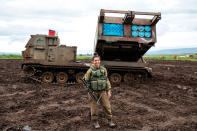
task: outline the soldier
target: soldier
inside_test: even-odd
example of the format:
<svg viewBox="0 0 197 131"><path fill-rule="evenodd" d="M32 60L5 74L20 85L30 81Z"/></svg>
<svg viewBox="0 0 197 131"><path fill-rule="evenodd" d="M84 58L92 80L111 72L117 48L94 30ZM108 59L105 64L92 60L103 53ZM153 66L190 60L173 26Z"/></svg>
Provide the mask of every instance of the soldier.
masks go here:
<svg viewBox="0 0 197 131"><path fill-rule="evenodd" d="M112 120L111 106L109 100L111 96L111 85L109 80L107 77L107 69L100 65L100 57L96 54L95 53L92 59L92 63L93 63L88 70L85 75L85 78L86 82L90 84L95 94L99 100L103 108L104 113L107 119L108 119L108 123L110 127L115 127L115 125ZM91 118L92 121L95 128L100 128L100 126L98 122L98 106L96 101L91 97L89 93L88 92L88 97L90 102Z"/></svg>

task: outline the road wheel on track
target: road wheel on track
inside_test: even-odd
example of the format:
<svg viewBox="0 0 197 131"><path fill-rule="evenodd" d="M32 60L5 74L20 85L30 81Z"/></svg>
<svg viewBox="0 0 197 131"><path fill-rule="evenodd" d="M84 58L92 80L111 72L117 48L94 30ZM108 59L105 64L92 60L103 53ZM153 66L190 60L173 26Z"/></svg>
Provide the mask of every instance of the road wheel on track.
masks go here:
<svg viewBox="0 0 197 131"><path fill-rule="evenodd" d="M76 74L76 82L78 83L82 83L81 79L84 77L84 73L82 72L80 72Z"/></svg>
<svg viewBox="0 0 197 131"><path fill-rule="evenodd" d="M30 75L28 76L33 76L35 71L34 72L34 68L30 66L24 66L23 71L24 73Z"/></svg>
<svg viewBox="0 0 197 131"><path fill-rule="evenodd" d="M117 73L114 73L110 75L110 80L112 84L120 84L121 80L121 75Z"/></svg>
<svg viewBox="0 0 197 131"><path fill-rule="evenodd" d="M136 80L146 80L147 78L147 74L145 73L139 73L141 74L136 74L135 77Z"/></svg>
<svg viewBox="0 0 197 131"><path fill-rule="evenodd" d="M67 82L68 78L68 77L67 73L63 72L59 72L56 76L56 79L58 83L62 84Z"/></svg>
<svg viewBox="0 0 197 131"><path fill-rule="evenodd" d="M42 75L42 81L46 83L51 83L53 81L54 77L53 73L51 72L44 72Z"/></svg>
<svg viewBox="0 0 197 131"><path fill-rule="evenodd" d="M134 80L134 76L130 73L127 73L125 74L123 79L125 83L130 83Z"/></svg>

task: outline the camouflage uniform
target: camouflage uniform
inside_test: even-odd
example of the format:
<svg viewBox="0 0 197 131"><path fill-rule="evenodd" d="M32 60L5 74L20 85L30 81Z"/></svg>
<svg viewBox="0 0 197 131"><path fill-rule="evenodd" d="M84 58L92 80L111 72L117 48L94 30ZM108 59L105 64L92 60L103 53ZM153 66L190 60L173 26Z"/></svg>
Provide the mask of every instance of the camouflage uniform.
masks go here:
<svg viewBox="0 0 197 131"><path fill-rule="evenodd" d="M85 80L90 84L94 91L94 94L98 97L96 98L100 99L100 102L103 108L104 113L107 119L111 119L112 118L111 107L109 99L108 99L106 91L110 91L111 90L111 86L110 82L107 77L107 72L106 68L105 68L102 66L99 67L101 68L97 68L93 65L91 65L91 66L87 72L86 72L85 76ZM98 120L98 106L95 100L88 94L88 96L90 103L91 116L91 120ZM93 78L94 71L95 72L103 72L104 77L102 78L106 78L102 84L101 83L101 87L97 87L95 90L92 86L92 84L95 82L91 82L94 80L92 79L97 80ZM99 88L101 89L98 89Z"/></svg>

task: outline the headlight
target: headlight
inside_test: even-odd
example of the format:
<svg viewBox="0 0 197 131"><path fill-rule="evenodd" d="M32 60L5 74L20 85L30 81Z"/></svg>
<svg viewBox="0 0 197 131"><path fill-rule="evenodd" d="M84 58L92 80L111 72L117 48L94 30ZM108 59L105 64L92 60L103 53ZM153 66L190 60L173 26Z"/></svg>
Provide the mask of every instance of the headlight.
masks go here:
<svg viewBox="0 0 197 131"><path fill-rule="evenodd" d="M144 37L145 33L144 35L144 32L139 32L139 36L142 37Z"/></svg>
<svg viewBox="0 0 197 131"><path fill-rule="evenodd" d="M132 29L133 31L137 31L138 27L137 25L132 25Z"/></svg>
<svg viewBox="0 0 197 131"><path fill-rule="evenodd" d="M140 31L144 31L144 26L140 25L138 27L139 32Z"/></svg>
<svg viewBox="0 0 197 131"><path fill-rule="evenodd" d="M133 37L137 37L138 36L138 32L136 31L132 31L132 35Z"/></svg>
<svg viewBox="0 0 197 131"><path fill-rule="evenodd" d="M151 38L151 33L149 32L145 32L145 37L149 38L150 36Z"/></svg>
<svg viewBox="0 0 197 131"><path fill-rule="evenodd" d="M147 31L147 32L151 30L151 27L149 26L145 26L145 31Z"/></svg>

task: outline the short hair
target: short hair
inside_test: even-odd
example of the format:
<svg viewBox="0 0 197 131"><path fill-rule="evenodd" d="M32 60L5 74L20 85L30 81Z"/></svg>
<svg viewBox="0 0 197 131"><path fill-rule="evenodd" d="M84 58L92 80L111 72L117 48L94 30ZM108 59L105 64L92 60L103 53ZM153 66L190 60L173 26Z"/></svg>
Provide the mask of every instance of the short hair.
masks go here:
<svg viewBox="0 0 197 131"><path fill-rule="evenodd" d="M92 60L93 62L94 58L97 58L97 56L100 60L100 57L96 51L93 55Z"/></svg>

